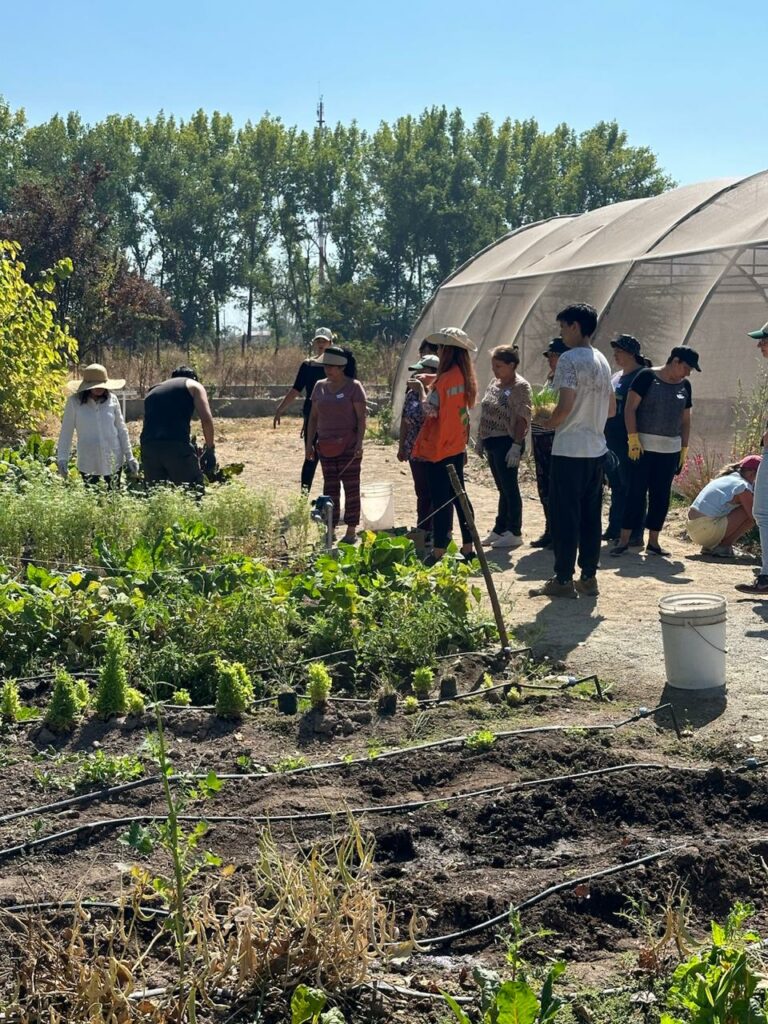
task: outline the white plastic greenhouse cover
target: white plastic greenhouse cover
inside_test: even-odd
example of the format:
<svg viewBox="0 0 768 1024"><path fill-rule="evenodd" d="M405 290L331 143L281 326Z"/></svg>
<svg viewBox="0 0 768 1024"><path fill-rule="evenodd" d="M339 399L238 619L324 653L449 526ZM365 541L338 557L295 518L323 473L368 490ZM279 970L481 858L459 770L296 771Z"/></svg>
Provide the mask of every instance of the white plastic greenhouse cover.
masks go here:
<svg viewBox="0 0 768 1024"><path fill-rule="evenodd" d="M557 217L512 231L472 258L438 287L415 325L399 365L393 393L394 412L399 419L408 367L425 335L446 326L461 326L477 344L476 368L481 396L490 377L490 350L497 345L515 343L521 350L521 374L533 384L543 382L547 368L542 353L557 330L556 313L570 302L590 302L601 314L594 344L610 358L610 340L622 332L635 335L654 364L664 363L672 346L684 344L698 350L703 373L691 375L694 394L693 426L694 446L701 448L703 440L726 453L732 432L734 403L741 386L749 393L763 366L754 342L745 335L768 321L768 170L743 179L727 179L681 187L654 197L619 203L573 217Z"/></svg>

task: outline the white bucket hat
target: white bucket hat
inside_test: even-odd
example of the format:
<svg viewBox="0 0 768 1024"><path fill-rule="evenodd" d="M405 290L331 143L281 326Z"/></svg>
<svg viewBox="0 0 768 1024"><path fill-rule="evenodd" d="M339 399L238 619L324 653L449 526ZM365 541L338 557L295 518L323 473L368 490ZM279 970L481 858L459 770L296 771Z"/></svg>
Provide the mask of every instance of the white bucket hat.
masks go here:
<svg viewBox="0 0 768 1024"><path fill-rule="evenodd" d="M90 364L84 368L81 381L69 381L66 386L66 390L72 394L85 392L97 388L112 390L120 390L125 387L126 379L109 379L106 369L102 364Z"/></svg>
<svg viewBox="0 0 768 1024"><path fill-rule="evenodd" d="M477 347L462 329L455 327L448 327L442 329L436 333L428 335L425 340L431 344L437 345L457 347L470 352L477 352Z"/></svg>

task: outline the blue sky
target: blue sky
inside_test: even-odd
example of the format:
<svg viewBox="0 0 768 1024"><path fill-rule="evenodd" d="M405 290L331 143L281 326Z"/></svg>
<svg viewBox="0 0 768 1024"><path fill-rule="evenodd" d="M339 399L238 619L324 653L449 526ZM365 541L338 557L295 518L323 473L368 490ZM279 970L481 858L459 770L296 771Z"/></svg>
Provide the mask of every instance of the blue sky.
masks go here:
<svg viewBox="0 0 768 1024"><path fill-rule="evenodd" d="M768 1L721 2L676 0L622 3L537 0L486 3L389 0L385 3L236 0L137 0L119 4L111 0L38 0L34 5L10 4L4 9L0 92L13 107L24 107L32 123L75 108L91 123L113 112L153 116L161 109L185 118L197 109L229 111L238 123L268 111L289 124L311 126L319 93L323 93L329 122L357 120L365 129L436 103L461 107L468 120L485 111L497 119L535 117L545 130L564 120L579 131L602 119L617 119L633 143L651 146L663 167L681 183L749 173L768 167L768 89L765 70L768 47Z"/></svg>

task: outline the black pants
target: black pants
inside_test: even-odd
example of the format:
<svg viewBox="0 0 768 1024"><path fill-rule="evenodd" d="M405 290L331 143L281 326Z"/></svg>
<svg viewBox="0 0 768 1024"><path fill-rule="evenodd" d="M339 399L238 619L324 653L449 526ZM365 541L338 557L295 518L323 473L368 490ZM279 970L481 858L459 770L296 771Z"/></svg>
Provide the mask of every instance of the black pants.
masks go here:
<svg viewBox="0 0 768 1024"><path fill-rule="evenodd" d="M511 468L506 465L506 454L515 440L511 437L491 437L482 442L486 453L490 470L499 493L498 509L493 531L498 534L509 532L520 536L522 529L522 503L518 480L518 467Z"/></svg>
<svg viewBox="0 0 768 1024"><path fill-rule="evenodd" d="M453 465L464 488L464 466L465 454L462 453L437 462L427 462L428 480L433 510L433 544L435 548L444 549L450 544L453 524L453 510L455 505L459 521L463 546L472 545L472 536L462 509L451 484L447 469L447 465Z"/></svg>
<svg viewBox="0 0 768 1024"><path fill-rule="evenodd" d="M177 484L203 485L203 476L195 448L190 442L165 440L149 441L141 440L141 457L145 480L148 484L166 482Z"/></svg>
<svg viewBox="0 0 768 1024"><path fill-rule="evenodd" d="M431 535L433 530L432 511L432 503L429 484L428 469L428 462L410 459L409 464L412 475L417 502L417 527Z"/></svg>
<svg viewBox="0 0 768 1024"><path fill-rule="evenodd" d="M305 459L302 466L301 475L301 490L310 493L319 459L311 460ZM305 440L309 417L308 413L304 418L303 427L301 433L301 438Z"/></svg>
<svg viewBox="0 0 768 1024"><path fill-rule="evenodd" d="M531 434L538 495L544 511L545 521L544 532L547 536L550 532L549 523L549 489L552 449L554 438L554 431L543 433L535 433L532 430Z"/></svg>
<svg viewBox="0 0 768 1024"><path fill-rule="evenodd" d="M605 471L611 491L611 497L608 520L608 535L612 538L618 538L621 530L625 510L629 493L630 481L633 463L628 457L626 450L620 452L614 451L615 459L612 463L606 463ZM639 528L633 532L633 539L642 540L643 529L645 525L646 504L644 501Z"/></svg>
<svg viewBox="0 0 768 1024"><path fill-rule="evenodd" d="M81 473L81 476L86 486L97 486L101 480L104 482L109 490L119 489L120 485L122 470L118 470L115 474L102 476L96 475L92 475Z"/></svg>
<svg viewBox="0 0 768 1024"><path fill-rule="evenodd" d="M660 531L663 527L669 508L672 484L678 468L680 456L679 452L663 453L644 451L640 458L630 464L629 488L621 527L636 533L642 529L646 499L648 511L645 520L645 525L651 531Z"/></svg>
<svg viewBox="0 0 768 1024"><path fill-rule="evenodd" d="M555 574L560 583L573 579L577 557L583 580L594 577L598 567L601 542L601 514L603 471L603 458L576 458L552 455L549 500L550 526L555 559Z"/></svg>

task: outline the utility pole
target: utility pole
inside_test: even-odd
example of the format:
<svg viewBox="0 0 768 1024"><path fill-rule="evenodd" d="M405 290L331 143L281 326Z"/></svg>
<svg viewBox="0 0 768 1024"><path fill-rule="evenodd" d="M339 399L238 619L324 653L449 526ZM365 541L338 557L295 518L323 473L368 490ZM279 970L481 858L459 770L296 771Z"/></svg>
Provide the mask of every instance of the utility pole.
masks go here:
<svg viewBox="0 0 768 1024"><path fill-rule="evenodd" d="M318 282L321 286L325 283L326 263L326 248L325 227L322 212L317 220L319 261L318 272ZM325 125L323 96L321 94L317 108L317 125L319 130L321 142L323 136Z"/></svg>

